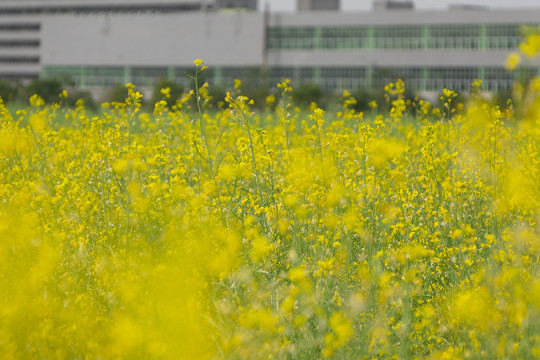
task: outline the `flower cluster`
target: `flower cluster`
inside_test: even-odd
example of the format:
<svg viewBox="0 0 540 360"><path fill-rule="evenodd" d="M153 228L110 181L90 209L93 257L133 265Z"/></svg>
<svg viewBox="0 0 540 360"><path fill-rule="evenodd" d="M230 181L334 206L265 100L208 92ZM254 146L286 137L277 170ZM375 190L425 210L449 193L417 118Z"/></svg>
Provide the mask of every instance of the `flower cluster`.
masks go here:
<svg viewBox="0 0 540 360"><path fill-rule="evenodd" d="M388 358L534 358L540 356L540 116L540 90L532 85L519 111L495 108L477 95L460 111L453 111L456 94L445 89L441 108L433 108L428 102L404 100L404 82L387 85L388 112L364 115L353 110L356 100L347 92L338 112L324 111L314 103L307 112L293 110L288 102L289 81L280 83L281 97L274 112L259 116L250 110L251 100L241 94L241 82L226 97L227 109L205 112L206 85L197 84L198 74L206 68L201 60L196 60L195 90L169 108L167 101L158 102L152 115L141 111L141 95L129 84L126 102L106 104L98 115L86 110L82 101L73 110L32 97L30 107L13 113L0 103L0 353L7 358L245 359Z"/></svg>

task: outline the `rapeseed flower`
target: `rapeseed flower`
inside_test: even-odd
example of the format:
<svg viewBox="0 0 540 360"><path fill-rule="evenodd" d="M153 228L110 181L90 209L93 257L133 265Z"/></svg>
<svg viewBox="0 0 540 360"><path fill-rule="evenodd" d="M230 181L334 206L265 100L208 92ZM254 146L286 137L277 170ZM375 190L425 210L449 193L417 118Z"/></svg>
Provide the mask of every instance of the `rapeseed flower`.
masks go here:
<svg viewBox="0 0 540 360"><path fill-rule="evenodd" d="M507 58L505 64L505 69L508 71L514 71L519 65L521 61L521 58L519 54L517 53L511 53Z"/></svg>
<svg viewBox="0 0 540 360"><path fill-rule="evenodd" d="M404 83L400 81L387 86L388 111L372 102L373 114L365 115L354 111L355 99L345 92L337 114L314 105L306 113L289 106L290 80L279 83L280 97L267 99L269 114L254 114L251 100L242 95L241 82L226 95L227 108L207 113L208 85L195 83L192 95L187 92L172 106L158 101L152 113L143 113L141 93L130 83L126 101L106 104L98 114L88 112L81 101L72 109L46 105L40 97L32 96L29 107L13 113L0 102L0 316L0 351L5 357L247 359L270 358L453 358L535 358L540 348L540 333L533 325L540 320L539 226L540 140L536 116L539 111L537 80L521 90L530 92L510 123L504 112L475 94L460 113L452 111L458 94L446 88L441 108L419 100L416 104L404 98ZM197 75L205 68L201 59L196 60ZM534 39L521 50L534 48ZM480 82L475 82L473 91L480 91Z"/></svg>

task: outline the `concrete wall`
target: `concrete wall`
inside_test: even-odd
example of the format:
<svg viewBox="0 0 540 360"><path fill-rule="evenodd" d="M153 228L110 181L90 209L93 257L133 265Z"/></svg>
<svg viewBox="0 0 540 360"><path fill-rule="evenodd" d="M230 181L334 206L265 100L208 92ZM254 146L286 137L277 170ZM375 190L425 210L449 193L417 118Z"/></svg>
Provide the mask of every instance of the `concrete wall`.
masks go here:
<svg viewBox="0 0 540 360"><path fill-rule="evenodd" d="M131 65L146 66L191 65L194 59L201 58L209 65L234 66L254 66L262 64L263 48L263 14L237 12L220 14L212 13L168 14L128 14L68 15L48 16L43 19L41 34L42 42L41 65Z"/></svg>
<svg viewBox="0 0 540 360"><path fill-rule="evenodd" d="M297 5L299 11L325 10L339 10L340 6L340 0L298 0Z"/></svg>
<svg viewBox="0 0 540 360"><path fill-rule="evenodd" d="M529 10L501 10L479 11L456 10L452 11L419 11L401 10L376 12L343 12L327 11L296 13L274 13L270 19L270 26L350 26L391 25L470 24L537 24L540 20L540 9L533 9Z"/></svg>
<svg viewBox="0 0 540 360"><path fill-rule="evenodd" d="M29 8L47 6L47 7L70 6L89 6L112 5L136 5L157 3L164 4L200 4L203 0L0 0L0 9L6 7ZM205 0L209 3L212 3L216 0Z"/></svg>
<svg viewBox="0 0 540 360"><path fill-rule="evenodd" d="M257 10L258 5L258 1L256 0L217 0L216 3L218 9L225 8L244 8L248 9Z"/></svg>

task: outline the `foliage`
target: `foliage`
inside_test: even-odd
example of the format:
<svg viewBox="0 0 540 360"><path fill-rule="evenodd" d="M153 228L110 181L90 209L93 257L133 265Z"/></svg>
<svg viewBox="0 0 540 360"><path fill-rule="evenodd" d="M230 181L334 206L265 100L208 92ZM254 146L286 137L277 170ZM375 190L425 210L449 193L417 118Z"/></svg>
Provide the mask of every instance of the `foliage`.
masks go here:
<svg viewBox="0 0 540 360"><path fill-rule="evenodd" d="M77 106L77 102L82 100L86 109L90 111L94 111L94 112L98 110L98 106L95 101L91 93L87 91L77 90L71 93L70 92L66 102L67 105L74 108Z"/></svg>
<svg viewBox="0 0 540 360"><path fill-rule="evenodd" d="M62 84L59 80L53 79L36 79L29 84L25 89L27 99L33 95L37 95L43 99L46 103L50 103L54 102L58 100L58 95L63 91Z"/></svg>
<svg viewBox="0 0 540 360"><path fill-rule="evenodd" d="M128 91L125 86L121 85L114 85L109 89L105 95L104 100L108 102L124 102L125 100L128 96Z"/></svg>
<svg viewBox="0 0 540 360"><path fill-rule="evenodd" d="M313 102L320 104L323 96L323 92L321 88L317 85L313 84L305 84L307 85L302 85L292 90L291 95L292 100L294 104L304 109L306 109Z"/></svg>
<svg viewBox="0 0 540 360"><path fill-rule="evenodd" d="M363 90L358 90L353 93L353 95L356 100L356 104L352 107L358 112L366 112L370 110L370 104L373 100L377 103L382 105L386 103L385 95L383 91L378 92Z"/></svg>
<svg viewBox="0 0 540 360"><path fill-rule="evenodd" d="M173 81L167 78L161 78L157 79L152 92L152 100L150 101L151 107L159 101L163 100L167 102L167 106L172 107L181 96L184 90L177 84Z"/></svg>
<svg viewBox="0 0 540 360"><path fill-rule="evenodd" d="M13 83L5 81L0 81L0 97L4 102L8 102L13 100L16 99L19 90L17 85Z"/></svg>

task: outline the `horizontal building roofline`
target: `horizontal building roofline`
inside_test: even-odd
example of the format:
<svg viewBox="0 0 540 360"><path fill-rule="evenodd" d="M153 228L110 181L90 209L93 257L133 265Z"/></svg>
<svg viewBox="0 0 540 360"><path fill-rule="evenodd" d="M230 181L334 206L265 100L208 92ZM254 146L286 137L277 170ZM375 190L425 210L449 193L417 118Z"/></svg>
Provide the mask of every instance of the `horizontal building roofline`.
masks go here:
<svg viewBox="0 0 540 360"><path fill-rule="evenodd" d="M54 0L49 1L23 0L5 0L0 2L0 14L8 15L15 14L25 15L30 14L65 13L92 12L129 12L152 11L162 12L177 11L190 11L203 9L204 7L213 8L215 4L215 0L161 0L152 2L147 0L109 0L111 1L99 0L92 1L84 0L72 0L68 1Z"/></svg>
<svg viewBox="0 0 540 360"><path fill-rule="evenodd" d="M202 4L204 3L211 4L215 3L215 0L158 0L156 1L144 0L69 0L0 0L0 7L25 7L58 6L77 6L110 5L112 6L117 5L142 5L165 4Z"/></svg>
<svg viewBox="0 0 540 360"><path fill-rule="evenodd" d="M444 11L438 10L403 11L368 11L348 12L326 11L291 13L271 13L269 26L289 26L293 27L314 26L356 26L399 25L427 25L450 24L540 24L540 7L538 8L505 10L499 9L477 10L448 10Z"/></svg>

